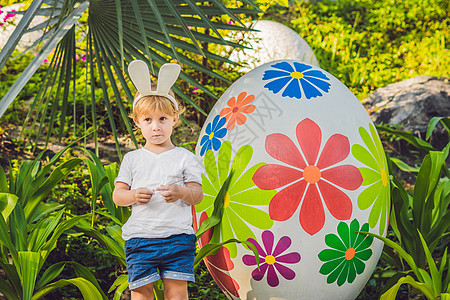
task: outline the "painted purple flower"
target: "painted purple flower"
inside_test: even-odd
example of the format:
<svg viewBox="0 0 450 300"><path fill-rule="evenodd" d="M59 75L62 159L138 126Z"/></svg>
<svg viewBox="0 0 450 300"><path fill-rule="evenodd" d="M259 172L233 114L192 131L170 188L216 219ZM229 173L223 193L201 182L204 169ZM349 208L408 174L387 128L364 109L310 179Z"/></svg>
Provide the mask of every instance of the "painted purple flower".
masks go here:
<svg viewBox="0 0 450 300"><path fill-rule="evenodd" d="M267 282L271 287L275 287L279 285L279 280L276 271L287 280L291 280L295 278L295 272L282 264L289 264L298 263L301 258L300 254L296 252L293 252L282 255L280 255L290 247L291 243L291 239L287 236L283 236L278 242L274 250L273 248L274 242L274 234L270 231L264 231L262 234L262 239L265 249L264 251L258 242L251 238L247 240L256 246L259 254L260 271L257 267L252 273L253 280L261 281L267 270ZM257 265L255 256L249 255L243 255L243 261L245 265L250 266Z"/></svg>

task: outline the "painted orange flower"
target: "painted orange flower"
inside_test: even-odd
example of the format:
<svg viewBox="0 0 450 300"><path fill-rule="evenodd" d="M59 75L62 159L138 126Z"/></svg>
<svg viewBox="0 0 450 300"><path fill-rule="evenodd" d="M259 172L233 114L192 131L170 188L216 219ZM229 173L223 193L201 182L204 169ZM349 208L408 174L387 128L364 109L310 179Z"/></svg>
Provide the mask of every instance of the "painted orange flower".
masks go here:
<svg viewBox="0 0 450 300"><path fill-rule="evenodd" d="M220 116L223 117L225 116L227 120L227 129L228 131L233 129L236 123L239 125L243 125L247 119L244 113L247 114L251 113L255 110L255 106L250 104L256 97L253 95L248 95L248 97L246 92L243 92L238 95L237 99L234 97L230 98L227 103L228 107L224 108L220 113Z"/></svg>

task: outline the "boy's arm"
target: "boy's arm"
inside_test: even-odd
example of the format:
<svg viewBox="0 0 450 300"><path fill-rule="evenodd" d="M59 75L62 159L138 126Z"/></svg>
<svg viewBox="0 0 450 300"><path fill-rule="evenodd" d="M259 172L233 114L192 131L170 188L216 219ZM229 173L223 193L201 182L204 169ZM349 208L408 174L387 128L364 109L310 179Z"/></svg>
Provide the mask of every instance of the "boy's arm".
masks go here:
<svg viewBox="0 0 450 300"><path fill-rule="evenodd" d="M145 204L149 202L154 192L146 188L139 188L134 190L130 190L130 186L128 184L121 182L117 182L113 194L113 200L116 205L121 206L127 206L131 205L135 203L140 204Z"/></svg>
<svg viewBox="0 0 450 300"><path fill-rule="evenodd" d="M202 200L203 196L203 192L202 187L199 183L195 182L186 182L186 186L174 185L165 186L161 186L156 190L160 190L163 197L166 202L174 202L180 199L186 203L190 205L195 205L199 204Z"/></svg>

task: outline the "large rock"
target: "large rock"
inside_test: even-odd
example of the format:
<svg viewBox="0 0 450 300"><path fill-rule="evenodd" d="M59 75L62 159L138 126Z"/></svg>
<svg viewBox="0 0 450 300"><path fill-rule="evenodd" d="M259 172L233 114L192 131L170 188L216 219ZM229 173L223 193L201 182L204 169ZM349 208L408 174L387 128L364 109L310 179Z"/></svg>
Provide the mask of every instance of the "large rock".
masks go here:
<svg viewBox="0 0 450 300"><path fill-rule="evenodd" d="M446 117L450 116L450 101L449 97L450 91L450 82L448 78L441 78L426 76L419 76L396 83L378 89L363 101L370 106L369 111L374 122L379 123L401 125L404 130L411 131L421 138L425 139L425 135L430 121L432 117ZM439 124L434 133L435 138L446 139L446 133L443 127Z"/></svg>
<svg viewBox="0 0 450 300"><path fill-rule="evenodd" d="M258 31L250 32L242 32L232 33L231 41L242 41L243 44L253 49L236 49L230 54L230 59L243 65L240 71L247 72L259 66L271 61L282 59L286 59L299 60L319 67L318 61L311 48L303 38L296 32L290 28L278 22L265 20L253 21L251 27Z"/></svg>

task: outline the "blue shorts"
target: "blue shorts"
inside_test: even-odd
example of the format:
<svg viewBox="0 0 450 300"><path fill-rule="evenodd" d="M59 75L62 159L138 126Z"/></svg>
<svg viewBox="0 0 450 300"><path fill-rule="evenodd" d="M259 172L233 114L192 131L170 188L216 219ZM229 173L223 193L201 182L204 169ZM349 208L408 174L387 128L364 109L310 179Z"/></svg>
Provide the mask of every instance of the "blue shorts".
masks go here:
<svg viewBox="0 0 450 300"><path fill-rule="evenodd" d="M127 265L129 288L132 290L156 281L162 278L174 279L194 282L195 278L193 270L196 247L196 238L195 234L181 234L163 238L133 238L125 242L125 254Z"/></svg>

